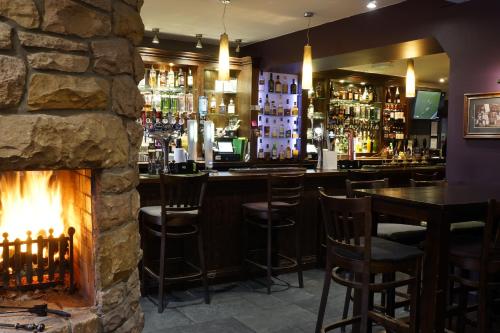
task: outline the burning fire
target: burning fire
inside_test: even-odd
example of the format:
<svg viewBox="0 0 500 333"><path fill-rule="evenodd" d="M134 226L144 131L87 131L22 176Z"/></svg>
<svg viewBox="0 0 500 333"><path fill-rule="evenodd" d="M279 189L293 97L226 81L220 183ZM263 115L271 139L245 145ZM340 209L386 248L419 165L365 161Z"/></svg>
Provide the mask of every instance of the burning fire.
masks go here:
<svg viewBox="0 0 500 333"><path fill-rule="evenodd" d="M55 178L52 171L32 171L28 172L8 172L0 174L0 236L7 231L9 240L13 240L17 238L21 240L26 240L28 231L32 232L32 238L35 239L39 235L48 236L50 228L54 230L53 237L59 237L64 231L64 221L61 188L59 183Z"/></svg>

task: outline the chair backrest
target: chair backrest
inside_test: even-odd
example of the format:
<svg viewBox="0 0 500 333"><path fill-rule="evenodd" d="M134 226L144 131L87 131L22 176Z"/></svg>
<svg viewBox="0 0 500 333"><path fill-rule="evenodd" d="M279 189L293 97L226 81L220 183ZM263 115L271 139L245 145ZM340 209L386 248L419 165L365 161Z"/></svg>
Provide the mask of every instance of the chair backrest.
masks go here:
<svg viewBox="0 0 500 333"><path fill-rule="evenodd" d="M267 184L267 196L269 209L284 208L281 203L286 203L287 208L297 207L301 204L304 190L304 174L269 174Z"/></svg>
<svg viewBox="0 0 500 333"><path fill-rule="evenodd" d="M412 179L410 179L410 183L411 187L419 187L438 186L443 186L446 184L446 180L427 180L429 181L423 180L419 181Z"/></svg>
<svg viewBox="0 0 500 333"><path fill-rule="evenodd" d="M389 182L388 178L384 178L384 179L375 180L359 181L354 181L347 179L346 180L346 196L349 198L353 198L355 197L354 190L359 189L369 189L386 188L389 186Z"/></svg>
<svg viewBox="0 0 500 333"><path fill-rule="evenodd" d="M374 180L381 179L380 175L380 171L376 170L371 170L355 169L357 170L348 169L348 174L347 179L354 181L359 181Z"/></svg>
<svg viewBox="0 0 500 333"><path fill-rule="evenodd" d="M322 215L326 231L328 244L333 247L333 250L347 251L356 253L362 258L367 261L371 259L371 241L372 225L371 202L371 197L351 198L341 198L327 195L322 187L319 188L320 198L320 203L322 211Z"/></svg>
<svg viewBox="0 0 500 333"><path fill-rule="evenodd" d="M487 221L484 230L483 238L482 257L482 274L486 273L487 266L492 266L496 267L496 272L500 271L500 202L493 200L489 200Z"/></svg>
<svg viewBox="0 0 500 333"><path fill-rule="evenodd" d="M171 211L182 211L199 210L202 208L205 191L208 178L208 174L181 175L160 174L160 182L161 186L160 191L162 206L162 212Z"/></svg>
<svg viewBox="0 0 500 333"><path fill-rule="evenodd" d="M440 179L439 174L438 172L428 173L423 172L419 172L413 171L410 178L416 181L431 181L438 180Z"/></svg>

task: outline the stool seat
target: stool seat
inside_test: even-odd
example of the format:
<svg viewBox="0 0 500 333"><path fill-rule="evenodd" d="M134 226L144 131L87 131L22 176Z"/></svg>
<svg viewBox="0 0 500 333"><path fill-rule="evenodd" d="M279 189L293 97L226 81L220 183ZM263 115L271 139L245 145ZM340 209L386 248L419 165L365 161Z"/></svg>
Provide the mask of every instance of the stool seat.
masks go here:
<svg viewBox="0 0 500 333"><path fill-rule="evenodd" d="M452 223L450 226L450 232L454 233L455 234L459 234L470 235L471 232L478 233L482 234L485 224L484 222L480 221L468 221L464 222Z"/></svg>
<svg viewBox="0 0 500 333"><path fill-rule="evenodd" d="M264 202L258 202L246 203L241 206L247 210L247 214L260 219L268 220L268 201ZM276 201L272 202L272 206L277 208L272 208L271 210L273 214L272 218L275 219L279 218L278 213L280 209L284 209L294 207L294 205L284 202Z"/></svg>
<svg viewBox="0 0 500 333"><path fill-rule="evenodd" d="M377 237L384 238L396 242L404 244L418 244L424 240L426 236L426 228L421 226L405 224L395 223L379 223L377 227Z"/></svg>
<svg viewBox="0 0 500 333"><path fill-rule="evenodd" d="M405 245L395 242L377 237L371 237L371 258L373 261L390 262L398 262L417 258L423 255L423 252L416 247ZM337 248L335 251L336 254L350 259L359 260L363 260L363 254ZM361 238L359 247L364 245L364 238Z"/></svg>
<svg viewBox="0 0 500 333"><path fill-rule="evenodd" d="M183 211L167 211L167 227L175 227L191 225L196 223L199 211L197 208L193 210ZM144 223L148 223L156 225L161 226L161 206L147 206L140 209Z"/></svg>

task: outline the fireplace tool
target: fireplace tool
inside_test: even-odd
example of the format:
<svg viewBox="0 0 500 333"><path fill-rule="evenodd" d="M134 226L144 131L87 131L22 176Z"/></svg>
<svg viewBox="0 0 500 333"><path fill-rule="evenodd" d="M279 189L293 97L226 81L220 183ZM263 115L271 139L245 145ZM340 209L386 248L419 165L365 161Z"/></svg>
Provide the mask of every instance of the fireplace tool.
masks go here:
<svg viewBox="0 0 500 333"><path fill-rule="evenodd" d="M72 317L70 313L60 310L49 309L47 304L39 304L41 305L36 305L32 307L26 307L4 306L0 305L0 309L13 309L17 311L9 311L1 312L0 310L0 315L9 314L14 314L27 313L34 314L39 317L45 317L49 314L53 314L62 317L67 318Z"/></svg>
<svg viewBox="0 0 500 333"><path fill-rule="evenodd" d="M17 330L29 331L34 333L43 332L44 332L45 328L45 326L43 323L37 324L32 323L28 324L24 324L16 323L17 324L0 323L0 328L9 328Z"/></svg>

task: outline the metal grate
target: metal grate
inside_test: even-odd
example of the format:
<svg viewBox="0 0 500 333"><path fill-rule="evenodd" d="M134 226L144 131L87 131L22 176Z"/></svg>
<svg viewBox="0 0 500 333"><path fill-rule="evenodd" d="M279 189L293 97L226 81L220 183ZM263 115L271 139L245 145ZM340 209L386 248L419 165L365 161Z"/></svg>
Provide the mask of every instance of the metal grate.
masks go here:
<svg viewBox="0 0 500 333"><path fill-rule="evenodd" d="M23 241L16 239L13 241L9 241L7 233L3 233L3 241L0 245L1 252L0 261L0 289L18 290L42 289L62 285L66 285L72 293L74 286L73 249L73 237L75 233L75 229L71 227L68 230L68 236L62 235L55 237L51 228L48 237L39 236L35 239L32 239L31 232L27 231L27 239Z"/></svg>

